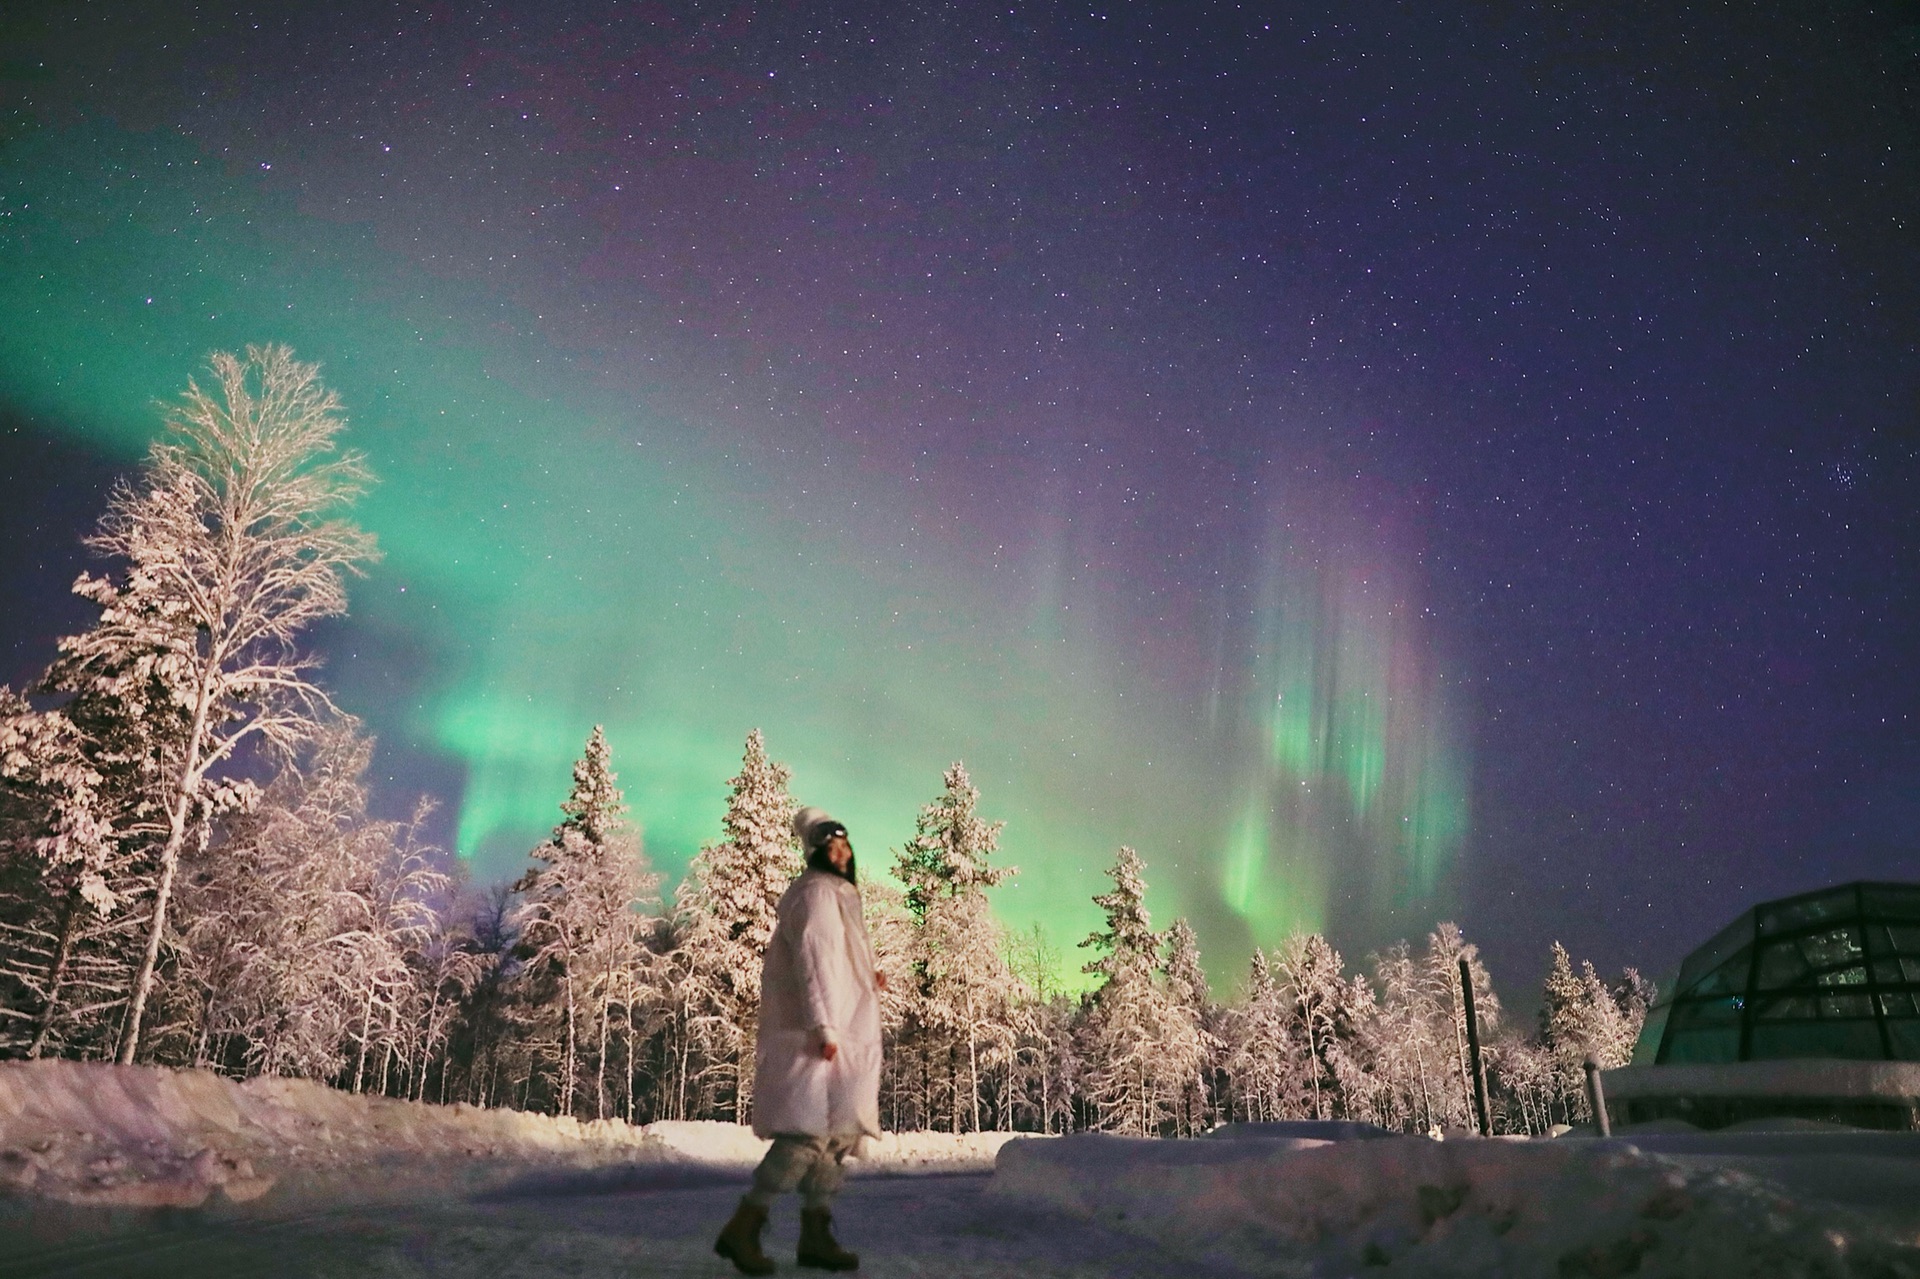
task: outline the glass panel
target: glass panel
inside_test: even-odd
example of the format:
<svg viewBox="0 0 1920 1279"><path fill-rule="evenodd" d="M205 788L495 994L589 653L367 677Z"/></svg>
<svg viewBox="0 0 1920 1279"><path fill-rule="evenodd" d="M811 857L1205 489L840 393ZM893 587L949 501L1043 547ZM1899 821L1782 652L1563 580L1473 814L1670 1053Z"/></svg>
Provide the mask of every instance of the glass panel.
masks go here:
<svg viewBox="0 0 1920 1279"><path fill-rule="evenodd" d="M1819 1000L1820 1014L1823 1018L1861 1018L1874 1016L1871 996L1864 992L1822 995Z"/></svg>
<svg viewBox="0 0 1920 1279"><path fill-rule="evenodd" d="M1887 983L1898 984L1906 980L1901 960L1892 958L1880 958L1873 961L1870 966L1872 976L1875 983Z"/></svg>
<svg viewBox="0 0 1920 1279"><path fill-rule="evenodd" d="M1920 926L1900 925L1890 925L1884 930L1893 950L1905 955L1920 956Z"/></svg>
<svg viewBox="0 0 1920 1279"><path fill-rule="evenodd" d="M1849 886L1758 909L1758 931L1761 936L1769 936L1830 920L1845 918L1858 914L1853 886Z"/></svg>
<svg viewBox="0 0 1920 1279"><path fill-rule="evenodd" d="M1676 1002L1670 1015L1670 1026L1676 1031L1686 1031L1704 1027L1737 1026L1739 1018L1739 1005L1737 1000L1723 998L1705 1001Z"/></svg>
<svg viewBox="0 0 1920 1279"><path fill-rule="evenodd" d="M1757 978L1758 986L1765 989L1806 983L1810 977L1810 967L1799 946L1793 942L1778 942L1765 946L1760 953Z"/></svg>
<svg viewBox="0 0 1920 1279"><path fill-rule="evenodd" d="M1719 968L1738 952L1742 952L1753 937L1753 915L1749 910L1687 957L1683 963L1677 980L1672 989L1677 994L1686 992L1706 975Z"/></svg>
<svg viewBox="0 0 1920 1279"><path fill-rule="evenodd" d="M1862 891L1866 912L1875 917L1907 920L1920 922L1920 886L1895 884L1864 885Z"/></svg>
<svg viewBox="0 0 1920 1279"><path fill-rule="evenodd" d="M1749 949L1743 946L1733 957L1697 981L1694 986L1684 992L1689 996L1710 996L1744 993L1748 974L1749 960Z"/></svg>
<svg viewBox="0 0 1920 1279"><path fill-rule="evenodd" d="M1812 1020L1817 1014L1815 999L1809 995L1767 997L1756 1002L1756 1017L1772 1020L1779 1019Z"/></svg>
<svg viewBox="0 0 1920 1279"><path fill-rule="evenodd" d="M1906 1061L1920 1061L1920 1020L1889 1020L1886 1024L1893 1051L1894 1059Z"/></svg>
<svg viewBox="0 0 1920 1279"><path fill-rule="evenodd" d="M1671 1010L1671 1004L1656 1003L1649 1011L1633 1050L1631 1065L1650 1065L1656 1062Z"/></svg>
<svg viewBox="0 0 1920 1279"><path fill-rule="evenodd" d="M1818 984L1825 987L1842 986L1864 986L1867 980L1865 967L1853 967L1820 973L1816 979Z"/></svg>
<svg viewBox="0 0 1920 1279"><path fill-rule="evenodd" d="M1738 1060L1739 1034L1737 1028L1705 1029L1676 1032L1670 1031L1666 1038L1663 1059L1667 1064L1726 1062Z"/></svg>
<svg viewBox="0 0 1920 1279"><path fill-rule="evenodd" d="M1882 1009L1888 1017L1920 1017L1920 998L1913 992L1882 993L1878 998Z"/></svg>
<svg viewBox="0 0 1920 1279"><path fill-rule="evenodd" d="M1859 930L1852 927L1825 931L1800 939L1798 943L1801 952L1812 967L1821 968L1860 963L1864 950Z"/></svg>
<svg viewBox="0 0 1920 1279"><path fill-rule="evenodd" d="M1875 1021L1825 1021L1810 1023L1759 1023L1752 1028L1751 1059L1770 1059L1805 1058L1879 1059L1885 1056Z"/></svg>

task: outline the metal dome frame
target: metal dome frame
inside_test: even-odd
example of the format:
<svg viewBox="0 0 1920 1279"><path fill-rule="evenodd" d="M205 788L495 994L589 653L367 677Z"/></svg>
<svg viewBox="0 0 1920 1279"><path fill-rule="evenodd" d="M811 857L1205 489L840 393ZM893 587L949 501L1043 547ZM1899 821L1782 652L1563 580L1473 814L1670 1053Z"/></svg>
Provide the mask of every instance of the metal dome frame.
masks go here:
<svg viewBox="0 0 1920 1279"><path fill-rule="evenodd" d="M1920 884L1856 881L1754 906L1685 959L1671 994L1662 992L1648 1018L1634 1060L1659 1065L1818 1058L1920 1062Z"/></svg>

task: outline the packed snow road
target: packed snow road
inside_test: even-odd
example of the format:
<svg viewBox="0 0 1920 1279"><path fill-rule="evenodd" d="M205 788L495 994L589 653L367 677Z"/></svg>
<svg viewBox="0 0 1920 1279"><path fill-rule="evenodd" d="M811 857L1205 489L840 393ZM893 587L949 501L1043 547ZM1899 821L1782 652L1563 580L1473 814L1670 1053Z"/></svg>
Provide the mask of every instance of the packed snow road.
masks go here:
<svg viewBox="0 0 1920 1279"><path fill-rule="evenodd" d="M996 1173L862 1174L849 1180L836 1213L843 1241L861 1252L865 1276L1197 1277L1386 1275L1579 1279L1769 1277L1784 1279L1920 1279L1920 1135L1789 1132L1642 1136L1640 1140L1544 1142L1278 1139L1170 1142L1091 1135L1017 1143L1001 1151ZM490 1174L412 1160L291 1180L256 1202L161 1209L0 1202L0 1276L40 1277L443 1276L476 1279L618 1276L728 1276L732 1268L711 1253L711 1239L745 1184L745 1168L650 1163L582 1170L497 1168ZM794 1201L776 1210L767 1252L791 1260L797 1231Z"/></svg>
<svg viewBox="0 0 1920 1279"><path fill-rule="evenodd" d="M687 1168L645 1168L619 1179L537 1177L497 1190L427 1202L377 1204L277 1214L266 1204L244 1214L199 1209L137 1214L76 1211L19 1232L0 1251L0 1274L12 1279L173 1279L237 1279L254 1276L373 1279L529 1279L663 1276L715 1279L735 1272L711 1251L712 1237L742 1192L744 1176ZM1027 1211L984 1197L988 1174L851 1178L838 1204L835 1222L843 1243L860 1252L864 1276L1062 1277L1195 1275L1206 1272L1149 1244L1093 1225ZM797 1227L797 1200L777 1208L767 1234L767 1249L790 1274Z"/></svg>

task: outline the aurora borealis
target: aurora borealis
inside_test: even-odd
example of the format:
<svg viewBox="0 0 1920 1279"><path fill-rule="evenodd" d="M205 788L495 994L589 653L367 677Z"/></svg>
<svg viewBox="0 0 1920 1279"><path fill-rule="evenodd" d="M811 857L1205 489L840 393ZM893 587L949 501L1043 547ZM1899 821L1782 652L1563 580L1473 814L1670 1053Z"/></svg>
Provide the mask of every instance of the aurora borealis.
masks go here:
<svg viewBox="0 0 1920 1279"><path fill-rule="evenodd" d="M1916 788L1914 555L1916 72L1902 42L1920 19L1865 10L1813 30L1785 8L1733 34L1683 12L1620 10L1584 29L1493 5L1442 16L1385 4L1256 14L1231 7L623 6L584 3L454 9L352 4L314 15L58 5L5 20L11 113L0 151L0 352L6 531L35 556L8 569L7 681L28 679L50 651L104 476L135 463L168 398L212 349L285 340L339 391L380 483L358 513L385 548L344 623L317 637L341 701L380 734L383 803L439 794L449 839L483 876L504 874L547 829L589 727L603 722L655 864L675 875L717 822L746 731L759 726L802 797L845 818L868 865L905 838L950 760L965 760L1021 874L995 901L1008 925L1043 924L1070 967L1116 844L1141 849L1159 923L1190 914L1218 979L1295 926L1325 928L1353 954L1453 917L1524 981L1557 936L1583 955L1658 968L1745 901L1853 876L1911 877Z"/></svg>

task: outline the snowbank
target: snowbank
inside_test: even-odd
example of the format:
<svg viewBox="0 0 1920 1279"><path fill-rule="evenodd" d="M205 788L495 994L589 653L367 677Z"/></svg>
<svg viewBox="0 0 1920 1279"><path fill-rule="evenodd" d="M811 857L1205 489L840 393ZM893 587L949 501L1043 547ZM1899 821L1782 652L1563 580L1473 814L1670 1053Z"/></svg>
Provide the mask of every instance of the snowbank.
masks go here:
<svg viewBox="0 0 1920 1279"><path fill-rule="evenodd" d="M961 1134L913 1132L891 1133L869 1140L861 1157L848 1165L853 1174L891 1174L985 1172L993 1170L998 1152L1008 1141L1028 1135L1000 1132ZM674 1158L710 1166L749 1169L759 1162L771 1142L754 1137L749 1127L708 1121L659 1121L640 1130Z"/></svg>
<svg viewBox="0 0 1920 1279"><path fill-rule="evenodd" d="M1286 1275L1577 1276L1920 1275L1920 1255L1891 1223L1823 1205L1809 1207L1790 1200L1774 1184L1728 1168L1686 1166L1621 1141L1430 1140L1419 1138L1333 1142L1298 1136L1259 1141L1185 1142L1079 1135L1046 1142L1015 1141L1002 1149L988 1194L1010 1202L1048 1207L1141 1236L1220 1268Z"/></svg>
<svg viewBox="0 0 1920 1279"><path fill-rule="evenodd" d="M412 1189L424 1195L448 1184L447 1166L594 1168L620 1164L695 1165L742 1170L755 1164L768 1145L737 1124L668 1121L642 1128L615 1121L583 1121L462 1105L441 1106L354 1095L303 1080L259 1079L238 1083L210 1072L61 1061L0 1063L0 1192L75 1203L162 1207L199 1205L216 1193L236 1203L254 1199L290 1176L323 1177L334 1194L403 1197ZM949 1135L912 1132L878 1140L855 1170L876 1173L988 1170L1009 1134ZM373 1165L411 1167L410 1176L359 1179L344 1174Z"/></svg>

